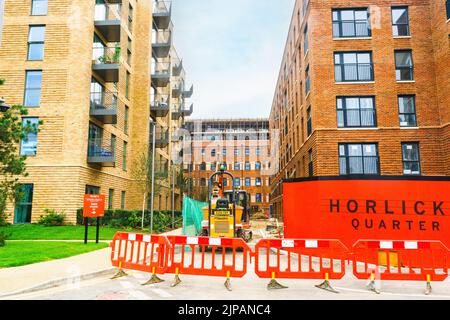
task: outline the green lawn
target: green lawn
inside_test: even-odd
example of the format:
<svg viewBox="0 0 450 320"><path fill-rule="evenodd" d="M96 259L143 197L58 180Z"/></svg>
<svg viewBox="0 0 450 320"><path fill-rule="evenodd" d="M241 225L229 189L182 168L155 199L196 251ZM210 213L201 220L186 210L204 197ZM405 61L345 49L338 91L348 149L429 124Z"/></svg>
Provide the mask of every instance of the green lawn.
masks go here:
<svg viewBox="0 0 450 320"><path fill-rule="evenodd" d="M59 242L13 242L7 241L6 246L0 248L0 268L5 268L25 265L40 262L69 257L101 249L107 247L108 243L98 243L100 244L90 243L86 245L83 243Z"/></svg>
<svg viewBox="0 0 450 320"><path fill-rule="evenodd" d="M7 240L84 240L84 226L72 226L50 227L46 227L41 225L31 224L25 224L23 225L11 225L3 227L0 227L0 232L4 232L12 235ZM99 236L101 240L111 240L114 236L116 232L124 230L107 227L101 227ZM96 226L90 226L89 229L88 240L95 240Z"/></svg>

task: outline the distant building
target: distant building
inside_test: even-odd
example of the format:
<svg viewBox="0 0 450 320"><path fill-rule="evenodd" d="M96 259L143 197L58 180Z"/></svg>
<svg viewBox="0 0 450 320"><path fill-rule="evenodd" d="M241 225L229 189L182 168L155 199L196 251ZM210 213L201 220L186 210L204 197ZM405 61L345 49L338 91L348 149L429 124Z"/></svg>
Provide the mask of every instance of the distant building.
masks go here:
<svg viewBox="0 0 450 320"><path fill-rule="evenodd" d="M226 164L227 170L233 174L235 181L226 178L223 184L230 190L233 183L241 189L247 191L253 212L260 211L269 213L269 189L270 163L269 158L270 154L269 145L270 140L268 119L205 119L201 120L186 120L186 128L190 134L190 151L184 153L185 175L191 181L189 193L195 198L207 196L209 176L216 171L220 164Z"/></svg>

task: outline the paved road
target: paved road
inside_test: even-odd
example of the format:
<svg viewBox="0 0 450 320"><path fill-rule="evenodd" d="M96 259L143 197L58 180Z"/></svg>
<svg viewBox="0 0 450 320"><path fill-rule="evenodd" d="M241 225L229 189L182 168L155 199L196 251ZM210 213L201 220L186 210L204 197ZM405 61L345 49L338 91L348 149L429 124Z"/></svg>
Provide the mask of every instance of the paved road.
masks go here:
<svg viewBox="0 0 450 320"><path fill-rule="evenodd" d="M259 300L322 299L326 300L345 299L354 299L373 300L384 299L388 300L405 299L443 299L450 300L450 280L440 283L433 283L433 293L429 296L424 296L425 282L408 282L384 281L381 285L381 294L378 295L366 289L366 281L357 280L353 275L349 265L346 276L341 280L332 281L332 285L341 293L337 294L314 288L321 281L313 280L280 280L281 284L288 285L287 289L269 291L266 287L269 280L258 278L252 271L254 266L250 264L248 268L249 271L245 277L240 279L232 279L232 292L227 291L224 286L224 278L193 276L181 276L182 282L179 286L172 288L173 276L169 275L162 276L166 281L156 285L144 286L140 285L149 279L149 275L141 272L129 271L129 277L112 280L107 276L103 276L73 284L68 284L64 286L47 290L8 298L13 299L88 300L156 300L160 299L179 300L243 300L250 299ZM228 253L226 260L230 261L231 257ZM286 261L286 256L282 256L282 261ZM206 257L211 257L209 252ZM271 258L277 258L273 254Z"/></svg>

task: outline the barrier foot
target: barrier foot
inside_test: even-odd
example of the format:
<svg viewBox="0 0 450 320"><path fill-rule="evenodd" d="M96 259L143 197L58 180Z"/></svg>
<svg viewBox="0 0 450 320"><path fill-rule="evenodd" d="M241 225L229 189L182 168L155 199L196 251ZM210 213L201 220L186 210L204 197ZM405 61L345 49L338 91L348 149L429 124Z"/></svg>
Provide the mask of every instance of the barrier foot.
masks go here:
<svg viewBox="0 0 450 320"><path fill-rule="evenodd" d="M267 289L271 290L276 289L285 289L289 287L282 285L274 279L272 279L267 286Z"/></svg>
<svg viewBox="0 0 450 320"><path fill-rule="evenodd" d="M373 281L372 279L367 287L368 289L369 290L375 292L376 294L380 294L380 291L376 288L375 283L374 279Z"/></svg>
<svg viewBox="0 0 450 320"><path fill-rule="evenodd" d="M127 276L129 275L124 271L123 272L122 266L122 262L119 262L119 269L117 273L118 274L116 274L110 279L115 279Z"/></svg>
<svg viewBox="0 0 450 320"><path fill-rule="evenodd" d="M427 283L426 288L425 295L430 295L432 291L431 282L431 278L428 274L427 277Z"/></svg>
<svg viewBox="0 0 450 320"><path fill-rule="evenodd" d="M143 284L141 285L144 286L154 284L160 283L166 281L160 278L155 274L152 274L151 278L146 282Z"/></svg>
<svg viewBox="0 0 450 320"><path fill-rule="evenodd" d="M175 287L181 283L182 282L178 274L176 275L175 276L175 282L171 284L171 287Z"/></svg>
<svg viewBox="0 0 450 320"><path fill-rule="evenodd" d="M225 288L229 291L232 291L231 286L230 275L230 271L227 271L227 276L226 280L224 284Z"/></svg>
<svg viewBox="0 0 450 320"><path fill-rule="evenodd" d="M339 291L338 291L333 288L328 280L326 280L320 284L315 286L316 287L320 289L328 291L334 293L339 293Z"/></svg>

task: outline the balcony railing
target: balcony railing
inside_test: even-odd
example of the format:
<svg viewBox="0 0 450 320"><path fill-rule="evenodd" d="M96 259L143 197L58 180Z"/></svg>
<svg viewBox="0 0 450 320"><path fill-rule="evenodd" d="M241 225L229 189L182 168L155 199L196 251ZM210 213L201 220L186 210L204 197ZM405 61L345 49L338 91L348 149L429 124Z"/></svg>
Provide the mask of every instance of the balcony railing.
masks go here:
<svg viewBox="0 0 450 320"><path fill-rule="evenodd" d="M90 111L90 115L96 118L101 121L105 124L117 124L117 120L118 100L117 93L105 91L103 92L91 92Z"/></svg>
<svg viewBox="0 0 450 320"><path fill-rule="evenodd" d="M98 4L95 5L95 13L94 17L95 25L97 29L103 36L107 42L120 42L121 16L121 6L116 0L115 4L110 3Z"/></svg>
<svg viewBox="0 0 450 320"><path fill-rule="evenodd" d="M183 92L183 96L184 98L188 98L192 97L193 93L193 84L189 90L184 90Z"/></svg>
<svg viewBox="0 0 450 320"><path fill-rule="evenodd" d="M157 117L166 117L170 109L170 100L168 95L162 95L156 94L158 95L151 95L150 99L151 111L155 113Z"/></svg>
<svg viewBox="0 0 450 320"><path fill-rule="evenodd" d="M191 116L193 112L193 104L191 104L189 108L185 109L187 108L183 108L182 110L182 114L185 116Z"/></svg>
<svg viewBox="0 0 450 320"><path fill-rule="evenodd" d="M176 77L180 76L183 70L183 62L182 60L178 60L177 62L172 64L173 66L172 74Z"/></svg>
<svg viewBox="0 0 450 320"><path fill-rule="evenodd" d="M166 87L170 81L171 71L171 63L169 62L159 62L157 63L152 65L152 72L151 76L152 80L152 84L156 86L157 87Z"/></svg>
<svg viewBox="0 0 450 320"><path fill-rule="evenodd" d="M93 48L93 70L96 71L98 75L102 77L105 82L118 82L119 78L119 68L121 51L120 47L108 47L98 46Z"/></svg>
<svg viewBox="0 0 450 320"><path fill-rule="evenodd" d="M171 21L172 5L171 1L154 1L153 6L153 20L157 27L161 29L167 29L169 26Z"/></svg>
<svg viewBox="0 0 450 320"><path fill-rule="evenodd" d="M100 164L106 166L114 166L116 161L116 142L109 139L95 138L90 138L88 142L88 162L94 164Z"/></svg>
<svg viewBox="0 0 450 320"><path fill-rule="evenodd" d="M172 119L174 120L178 120L182 115L182 110L180 105L173 105L172 112Z"/></svg>
<svg viewBox="0 0 450 320"><path fill-rule="evenodd" d="M169 130L167 129L157 125L156 130L155 140L155 144L156 148L165 148L169 143ZM150 133L150 143L154 142L153 141L153 130L151 130Z"/></svg>
<svg viewBox="0 0 450 320"><path fill-rule="evenodd" d="M172 97L174 98L178 98L180 97L182 92L184 88L184 84L180 81L177 81L172 84Z"/></svg>
<svg viewBox="0 0 450 320"><path fill-rule="evenodd" d="M159 160L155 161L155 175L156 177L161 179L164 178L168 178L169 168L169 164L167 160Z"/></svg>
<svg viewBox="0 0 450 320"><path fill-rule="evenodd" d="M165 58L169 56L170 49L172 45L172 31L170 27L168 29L160 30L153 30L152 35L152 47L154 55L158 58Z"/></svg>

